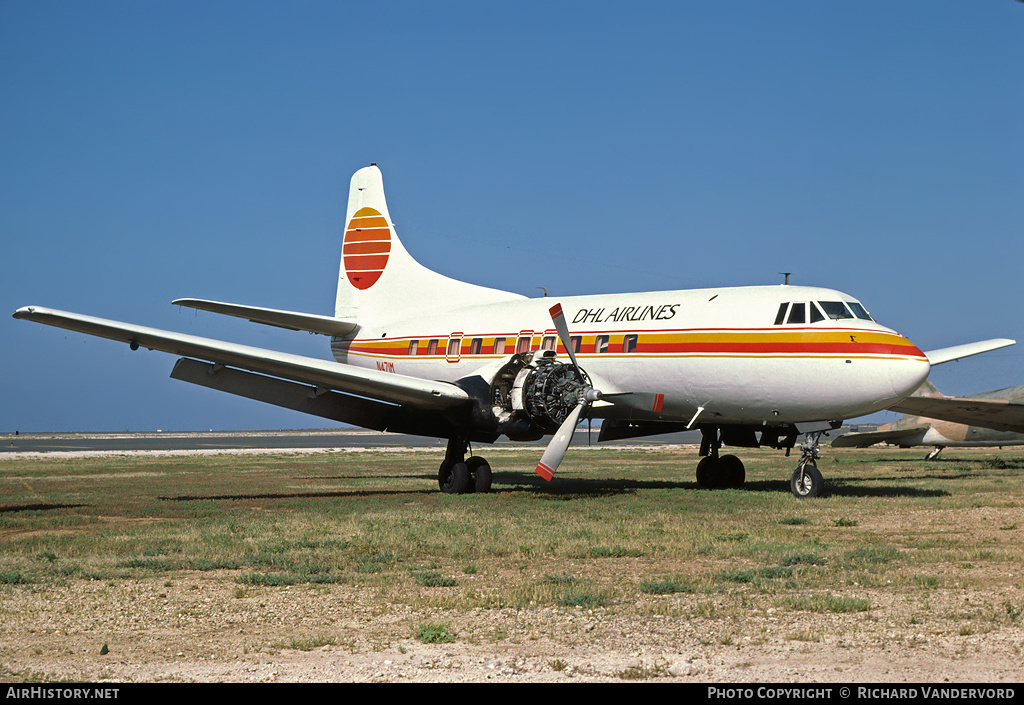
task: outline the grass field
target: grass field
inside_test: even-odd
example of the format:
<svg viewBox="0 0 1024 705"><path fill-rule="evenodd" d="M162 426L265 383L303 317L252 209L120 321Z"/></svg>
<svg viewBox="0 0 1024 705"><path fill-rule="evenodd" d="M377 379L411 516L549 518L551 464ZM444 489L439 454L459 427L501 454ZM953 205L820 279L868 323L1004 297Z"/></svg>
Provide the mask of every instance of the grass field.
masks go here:
<svg viewBox="0 0 1024 705"><path fill-rule="evenodd" d="M698 490L692 473L697 459L694 449L574 448L551 484L533 474L537 450L481 449L496 473L491 494L451 496L438 493L436 475L441 452L330 452L303 454L180 456L111 455L88 458L0 459L0 596L91 581L107 584L156 579L169 583L197 573L230 589L236 599L290 585L322 590L354 585L388 605L400 604L420 615L444 614L447 621L419 621L417 636L423 642L462 638L501 640L494 631L467 637L467 614L490 609L596 610L614 616L718 619L708 639L720 646L752 639L742 620L745 614L870 616L882 612L913 633L966 637L1000 631L1019 655L1024 604L1024 452L949 449L936 461L923 461L926 450L822 449L826 496L797 500L787 482L797 459L775 451L744 451L748 483L740 490ZM827 627L789 628L788 640L811 642L827 638ZM291 635L290 648L331 642L332 634ZM0 627L12 616L0 607Z"/></svg>

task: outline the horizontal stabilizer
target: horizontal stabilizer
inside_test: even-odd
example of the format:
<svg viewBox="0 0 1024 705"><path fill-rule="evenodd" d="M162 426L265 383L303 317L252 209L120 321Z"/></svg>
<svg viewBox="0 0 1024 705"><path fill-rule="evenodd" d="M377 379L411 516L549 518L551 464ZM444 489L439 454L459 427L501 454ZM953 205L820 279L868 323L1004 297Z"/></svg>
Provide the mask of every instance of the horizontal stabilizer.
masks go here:
<svg viewBox="0 0 1024 705"><path fill-rule="evenodd" d="M304 331L331 336L342 336L355 332L357 324L329 316L294 312L198 299L184 298L171 302L175 305L242 318L255 322L292 330Z"/></svg>
<svg viewBox="0 0 1024 705"><path fill-rule="evenodd" d="M1008 339L993 339L985 341L975 342L926 352L929 363L933 366L986 352L1015 344L1016 340Z"/></svg>

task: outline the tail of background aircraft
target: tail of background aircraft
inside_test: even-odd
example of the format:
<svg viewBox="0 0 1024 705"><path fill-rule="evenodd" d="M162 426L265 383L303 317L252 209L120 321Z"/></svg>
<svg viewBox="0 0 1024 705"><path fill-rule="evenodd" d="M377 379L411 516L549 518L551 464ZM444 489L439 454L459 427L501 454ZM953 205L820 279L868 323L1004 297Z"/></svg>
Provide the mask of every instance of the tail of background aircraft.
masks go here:
<svg viewBox="0 0 1024 705"><path fill-rule="evenodd" d="M381 171L375 164L356 171L351 180L334 317L360 322L381 321L397 317L407 318L422 312L445 306L456 307L525 298L519 295L458 281L427 269L411 257L398 238L386 204Z"/></svg>
<svg viewBox="0 0 1024 705"><path fill-rule="evenodd" d="M910 396L921 397L945 397L946 395L942 394L929 379L926 378L915 392Z"/></svg>

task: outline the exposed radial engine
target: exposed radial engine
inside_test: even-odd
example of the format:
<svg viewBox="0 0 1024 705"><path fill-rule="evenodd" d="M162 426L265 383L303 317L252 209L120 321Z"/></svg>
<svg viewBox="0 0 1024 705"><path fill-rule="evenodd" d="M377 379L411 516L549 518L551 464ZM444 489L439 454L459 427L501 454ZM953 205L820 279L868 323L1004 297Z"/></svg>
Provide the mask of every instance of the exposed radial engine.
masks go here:
<svg viewBox="0 0 1024 705"><path fill-rule="evenodd" d="M513 440L533 440L555 432L581 402L585 393L591 386L589 375L570 364L555 361L555 351L544 350L533 352L516 354L496 375L491 385L491 397L492 411L498 422L498 430Z"/></svg>

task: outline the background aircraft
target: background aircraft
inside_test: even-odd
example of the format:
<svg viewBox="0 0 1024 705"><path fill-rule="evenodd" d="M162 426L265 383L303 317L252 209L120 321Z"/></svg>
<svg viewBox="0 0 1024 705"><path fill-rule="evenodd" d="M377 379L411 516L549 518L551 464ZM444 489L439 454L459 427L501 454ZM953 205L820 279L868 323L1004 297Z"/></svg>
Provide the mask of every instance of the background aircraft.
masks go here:
<svg viewBox="0 0 1024 705"><path fill-rule="evenodd" d="M994 391L966 397L949 397L941 394L927 379L912 396L893 406L892 410L904 412L903 418L881 426L876 431L849 433L837 438L830 444L834 447L867 447L882 442L906 448L917 446L933 446L934 450L926 456L933 460L946 447L997 447L1024 444L1024 385Z"/></svg>
<svg viewBox="0 0 1024 705"><path fill-rule="evenodd" d="M448 438L447 453L437 476L443 492L489 491L491 466L482 457L469 455L471 442L492 442L502 435L517 441L552 436L535 471L549 481L567 451L578 421L587 417L606 419L599 440L648 435L695 427L703 432L697 481L705 487L738 487L745 481L744 465L736 456L719 454L720 446L792 448L799 434L815 434L801 449L801 459L789 483L796 497L820 495L824 484L816 463L820 433L840 426L842 420L893 407L920 385L934 365L1012 344L1013 340L997 339L924 353L904 337L876 322L857 299L836 290L788 285L719 288L534 299L449 278L417 263L399 240L385 200L381 171L374 165L358 170L351 179L334 316L312 314L197 299L178 299L175 304L270 325L331 336L333 362L34 306L17 309L15 317L183 356L173 367L172 378L367 428Z"/></svg>

